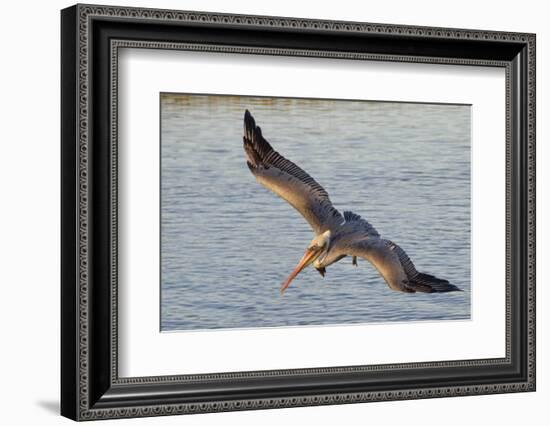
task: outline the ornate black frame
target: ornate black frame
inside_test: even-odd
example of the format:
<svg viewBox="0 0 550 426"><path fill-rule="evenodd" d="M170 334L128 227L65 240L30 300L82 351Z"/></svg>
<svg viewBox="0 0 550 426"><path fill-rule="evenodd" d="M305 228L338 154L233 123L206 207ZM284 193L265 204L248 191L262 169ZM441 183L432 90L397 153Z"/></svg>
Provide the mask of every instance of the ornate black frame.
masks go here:
<svg viewBox="0 0 550 426"><path fill-rule="evenodd" d="M61 414L75 420L144 416L437 397L535 390L535 35L531 34L252 16L84 5L76 5L61 11L62 89L62 177L62 271ZM506 223L506 358L389 365L330 367L319 369L262 371L185 376L118 378L117 362L117 52L120 47L203 50L274 55L294 55L366 60L382 60L493 66L506 68L507 149L506 160L507 200Z"/></svg>

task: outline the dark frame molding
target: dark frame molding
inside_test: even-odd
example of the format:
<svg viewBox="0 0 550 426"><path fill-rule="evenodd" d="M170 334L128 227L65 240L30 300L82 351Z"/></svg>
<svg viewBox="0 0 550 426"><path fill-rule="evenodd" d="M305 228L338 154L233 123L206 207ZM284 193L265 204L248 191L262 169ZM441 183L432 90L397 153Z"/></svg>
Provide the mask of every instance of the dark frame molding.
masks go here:
<svg viewBox="0 0 550 426"><path fill-rule="evenodd" d="M84 5L76 5L61 12L61 135L62 246L61 321L61 414L75 420L145 416L452 396L525 391L535 391L535 35L531 34L286 18ZM229 52L242 54L291 55L362 60L375 60L487 66L506 68L506 187L507 197L506 228L506 358L423 363L330 367L314 369L261 371L199 375L119 378L117 363L117 75L118 49L123 47Z"/></svg>

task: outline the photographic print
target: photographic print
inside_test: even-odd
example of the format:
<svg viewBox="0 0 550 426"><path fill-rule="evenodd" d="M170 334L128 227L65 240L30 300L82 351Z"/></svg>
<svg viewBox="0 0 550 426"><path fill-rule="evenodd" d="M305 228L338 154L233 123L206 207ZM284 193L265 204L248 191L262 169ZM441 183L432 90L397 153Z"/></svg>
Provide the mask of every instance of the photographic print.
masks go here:
<svg viewBox="0 0 550 426"><path fill-rule="evenodd" d="M161 209L161 331L176 331L453 320L470 320L471 294L471 105L194 94L160 93Z"/></svg>

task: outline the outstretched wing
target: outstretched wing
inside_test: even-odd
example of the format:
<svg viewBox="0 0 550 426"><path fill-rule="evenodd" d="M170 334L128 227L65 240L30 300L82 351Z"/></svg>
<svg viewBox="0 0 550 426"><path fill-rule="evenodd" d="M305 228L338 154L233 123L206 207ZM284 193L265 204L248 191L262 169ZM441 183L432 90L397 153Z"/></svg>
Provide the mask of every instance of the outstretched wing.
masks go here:
<svg viewBox="0 0 550 426"><path fill-rule="evenodd" d="M350 238L345 245L344 251L349 255L362 257L369 261L378 271L387 283L389 287L394 290L411 293L418 292L422 292L426 293L460 291L460 289L446 280L438 278L432 275L419 272L404 250L396 244L389 240L382 239L375 236L367 237L361 237L360 235L355 239Z"/></svg>
<svg viewBox="0 0 550 426"><path fill-rule="evenodd" d="M276 152L262 135L261 128L257 126L254 119L247 109L244 118L244 133L243 140L248 166L252 173L260 183L281 197L298 210L310 225L317 235L329 229L333 229L344 222L344 218L332 204L325 189L319 184L307 173L295 164Z"/></svg>

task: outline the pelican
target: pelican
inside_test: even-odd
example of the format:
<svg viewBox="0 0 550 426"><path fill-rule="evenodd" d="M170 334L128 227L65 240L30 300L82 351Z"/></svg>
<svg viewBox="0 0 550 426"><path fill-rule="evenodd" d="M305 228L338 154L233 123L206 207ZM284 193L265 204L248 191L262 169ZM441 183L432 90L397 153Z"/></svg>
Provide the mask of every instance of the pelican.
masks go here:
<svg viewBox="0 0 550 426"><path fill-rule="evenodd" d="M448 281L429 274L418 272L410 259L403 249L392 241L383 238L371 224L360 216L350 211L344 211L342 215L332 204L328 194L322 186L301 168L275 151L267 140L263 137L261 128L257 125L250 112L246 109L244 117L244 130L243 141L247 165L258 182L285 200L301 214L312 228L315 234L301 259L280 288L281 295L301 271L311 264L324 277L328 266L348 256L352 256L352 264L357 265L357 257L364 258L372 264L392 290L408 293L435 293L457 291L462 291Z"/></svg>

